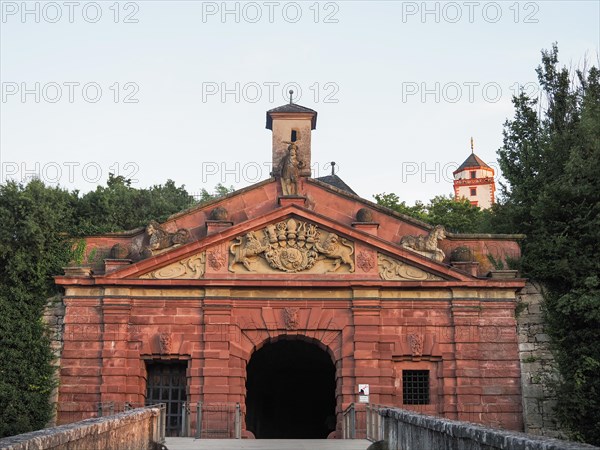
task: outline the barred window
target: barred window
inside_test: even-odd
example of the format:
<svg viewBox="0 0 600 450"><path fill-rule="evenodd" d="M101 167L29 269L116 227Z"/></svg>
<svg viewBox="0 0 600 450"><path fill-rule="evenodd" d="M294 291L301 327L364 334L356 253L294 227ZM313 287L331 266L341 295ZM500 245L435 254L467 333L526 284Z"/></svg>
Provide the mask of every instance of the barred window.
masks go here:
<svg viewBox="0 0 600 450"><path fill-rule="evenodd" d="M403 404L416 405L429 404L429 370L402 370L403 388Z"/></svg>

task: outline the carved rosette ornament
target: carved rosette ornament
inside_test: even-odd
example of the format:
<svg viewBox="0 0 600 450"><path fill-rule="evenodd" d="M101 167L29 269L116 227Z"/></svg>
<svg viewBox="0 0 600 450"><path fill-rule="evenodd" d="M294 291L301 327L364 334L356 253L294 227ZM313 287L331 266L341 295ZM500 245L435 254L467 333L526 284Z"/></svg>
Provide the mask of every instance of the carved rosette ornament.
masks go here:
<svg viewBox="0 0 600 450"><path fill-rule="evenodd" d="M203 277L205 273L205 268L206 256L204 252L192 256L184 259L143 275L139 278L146 279L198 279Z"/></svg>
<svg viewBox="0 0 600 450"><path fill-rule="evenodd" d="M162 354L166 354L171 353L171 349L172 339L170 334L168 333L160 333L158 337L160 353Z"/></svg>
<svg viewBox="0 0 600 450"><path fill-rule="evenodd" d="M350 271L354 272L354 264L353 257L354 249L353 244L333 233L329 233L318 230L316 225L291 219L274 224L270 224L262 230L252 231L236 238L230 247L230 256L229 271L235 272L237 264L242 264L247 271L254 271L251 263L258 257L263 258L271 268L282 272L293 273L304 271L310 269L320 260L329 260L333 262L332 267L327 271L335 271L343 264L347 265Z"/></svg>
<svg viewBox="0 0 600 450"><path fill-rule="evenodd" d="M207 257L208 263L211 268L216 271L220 270L225 264L226 258L221 249L209 251Z"/></svg>
<svg viewBox="0 0 600 450"><path fill-rule="evenodd" d="M390 281L426 281L443 280L442 278L422 270L416 267L408 265L402 262L382 254L378 254L378 258L379 274L382 279Z"/></svg>
<svg viewBox="0 0 600 450"><path fill-rule="evenodd" d="M423 335L417 334L410 334L407 336L407 340L410 347L411 352L413 356L422 356L423 350L424 339Z"/></svg>
<svg viewBox="0 0 600 450"><path fill-rule="evenodd" d="M374 266L374 260L373 256L369 253L365 252L359 252L357 255L357 266L362 270L365 272L369 272Z"/></svg>
<svg viewBox="0 0 600 450"><path fill-rule="evenodd" d="M284 322L287 330L297 330L299 323L299 308L287 307L283 309Z"/></svg>

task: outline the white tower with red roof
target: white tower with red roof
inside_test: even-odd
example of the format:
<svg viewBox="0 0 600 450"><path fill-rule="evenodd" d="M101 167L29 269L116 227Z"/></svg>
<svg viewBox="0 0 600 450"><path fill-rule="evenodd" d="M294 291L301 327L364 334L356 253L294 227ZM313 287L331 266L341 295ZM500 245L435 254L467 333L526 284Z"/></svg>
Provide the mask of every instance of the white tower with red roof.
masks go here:
<svg viewBox="0 0 600 450"><path fill-rule="evenodd" d="M495 202L495 190L494 169L489 166L473 152L473 138L471 138L471 148L472 152L466 160L453 172L454 178L454 185L455 199L467 198L472 204L483 209L490 208Z"/></svg>

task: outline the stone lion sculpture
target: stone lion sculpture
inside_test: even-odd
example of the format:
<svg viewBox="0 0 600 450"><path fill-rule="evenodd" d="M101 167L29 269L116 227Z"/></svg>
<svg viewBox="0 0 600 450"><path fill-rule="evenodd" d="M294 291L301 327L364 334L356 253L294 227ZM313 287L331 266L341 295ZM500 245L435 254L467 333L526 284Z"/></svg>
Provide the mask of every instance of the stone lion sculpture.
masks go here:
<svg viewBox="0 0 600 450"><path fill-rule="evenodd" d="M249 232L245 235L245 239L239 236L237 239L230 247L230 252L233 256L230 261L228 269L230 272L234 272L233 266L237 263L241 263L248 271L252 271L249 258L256 256L265 251L268 247L267 245L263 245L253 232Z"/></svg>
<svg viewBox="0 0 600 450"><path fill-rule="evenodd" d="M315 242L315 247L319 252L327 258L335 260L333 268L329 271L334 271L338 269L342 263L349 265L351 273L354 271L354 262L352 256L354 252L354 248L343 238L340 239L339 236L333 233L329 233L322 243L320 242Z"/></svg>
<svg viewBox="0 0 600 450"><path fill-rule="evenodd" d="M400 245L403 247L440 262L445 258L445 254L438 246L438 240L446 239L445 228L441 225L436 225L428 235L416 235L418 236L408 235L401 238Z"/></svg>
<svg viewBox="0 0 600 450"><path fill-rule="evenodd" d="M149 236L149 243L147 248L152 254L157 251L165 249L177 245L185 244L189 239L189 231L186 229L179 229L173 233L166 231L157 221L151 220L146 228L146 235Z"/></svg>

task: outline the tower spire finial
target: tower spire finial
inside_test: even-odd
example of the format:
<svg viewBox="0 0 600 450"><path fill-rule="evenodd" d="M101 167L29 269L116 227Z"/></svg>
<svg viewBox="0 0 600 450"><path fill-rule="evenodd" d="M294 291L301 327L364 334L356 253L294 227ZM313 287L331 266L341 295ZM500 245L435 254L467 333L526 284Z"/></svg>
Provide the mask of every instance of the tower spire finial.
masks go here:
<svg viewBox="0 0 600 450"><path fill-rule="evenodd" d="M331 175L335 175L335 165L336 165L335 161L332 161L331 164L331 168L332 172Z"/></svg>
<svg viewBox="0 0 600 450"><path fill-rule="evenodd" d="M474 153L474 141L472 136L470 141L472 153Z"/></svg>
<svg viewBox="0 0 600 450"><path fill-rule="evenodd" d="M290 89L289 91L290 97L290 104L292 104L293 103L292 98L294 91Z"/></svg>

